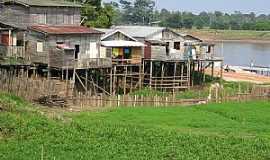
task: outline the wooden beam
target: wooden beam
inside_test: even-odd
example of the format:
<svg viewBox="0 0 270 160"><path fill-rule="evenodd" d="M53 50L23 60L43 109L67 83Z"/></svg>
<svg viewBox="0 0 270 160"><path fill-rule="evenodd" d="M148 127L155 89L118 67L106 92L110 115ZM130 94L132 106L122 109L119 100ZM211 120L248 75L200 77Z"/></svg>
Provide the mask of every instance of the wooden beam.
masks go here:
<svg viewBox="0 0 270 160"><path fill-rule="evenodd" d="M80 83L87 93L87 89L81 79L79 75L75 72L75 74Z"/></svg>
<svg viewBox="0 0 270 160"><path fill-rule="evenodd" d="M152 85L152 78L153 74L152 76L153 72L153 61L150 61L150 80L149 85L150 83L150 88L153 88L151 87Z"/></svg>

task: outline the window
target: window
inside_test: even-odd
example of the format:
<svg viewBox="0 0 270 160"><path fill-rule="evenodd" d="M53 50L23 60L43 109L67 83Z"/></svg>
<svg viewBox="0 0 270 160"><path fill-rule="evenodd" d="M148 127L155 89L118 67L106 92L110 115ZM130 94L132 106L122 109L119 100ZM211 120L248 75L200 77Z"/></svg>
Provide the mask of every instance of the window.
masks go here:
<svg viewBox="0 0 270 160"><path fill-rule="evenodd" d="M174 42L174 49L179 50L180 50L180 42Z"/></svg>
<svg viewBox="0 0 270 160"><path fill-rule="evenodd" d="M37 52L43 52L43 42L37 42Z"/></svg>

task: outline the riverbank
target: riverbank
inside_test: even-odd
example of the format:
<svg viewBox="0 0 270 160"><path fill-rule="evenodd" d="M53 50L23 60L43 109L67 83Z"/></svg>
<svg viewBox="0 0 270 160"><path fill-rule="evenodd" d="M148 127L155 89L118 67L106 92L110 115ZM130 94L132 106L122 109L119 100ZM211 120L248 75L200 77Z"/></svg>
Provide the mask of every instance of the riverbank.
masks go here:
<svg viewBox="0 0 270 160"><path fill-rule="evenodd" d="M222 30L204 29L200 30L196 29L187 30L185 29L183 30L177 30L177 32L179 32L189 34L197 37L205 41L212 42L234 42L253 43L270 43L270 31L256 31L236 30Z"/></svg>
<svg viewBox="0 0 270 160"><path fill-rule="evenodd" d="M223 72L223 80L233 82L245 82L259 84L270 84L270 77L266 76L260 75L246 71L242 71L238 70L234 72L230 71L231 72ZM217 67L214 72L214 76L219 77L220 75L220 71ZM206 70L206 73L210 75L211 74L210 70Z"/></svg>

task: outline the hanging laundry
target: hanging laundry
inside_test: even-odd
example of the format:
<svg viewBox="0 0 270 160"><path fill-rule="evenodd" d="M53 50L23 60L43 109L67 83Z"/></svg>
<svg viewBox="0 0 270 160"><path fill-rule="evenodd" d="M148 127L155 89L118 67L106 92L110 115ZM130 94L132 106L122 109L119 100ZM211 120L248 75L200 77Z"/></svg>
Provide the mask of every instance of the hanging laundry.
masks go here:
<svg viewBox="0 0 270 160"><path fill-rule="evenodd" d="M117 48L113 48L112 51L114 57L120 56L119 55L119 49Z"/></svg>

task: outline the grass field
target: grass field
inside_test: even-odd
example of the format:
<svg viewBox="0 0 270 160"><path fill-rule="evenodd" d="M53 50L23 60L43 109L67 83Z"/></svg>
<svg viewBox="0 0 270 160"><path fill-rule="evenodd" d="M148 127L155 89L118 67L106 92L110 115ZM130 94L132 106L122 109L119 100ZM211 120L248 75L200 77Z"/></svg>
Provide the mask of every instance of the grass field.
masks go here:
<svg viewBox="0 0 270 160"><path fill-rule="evenodd" d="M0 93L0 159L3 160L23 159L27 160L32 159L53 160L82 159L138 159L182 159L186 160L203 159L253 159L270 159L270 103L262 101L238 104L236 103L230 103L218 105L212 104L203 106L189 107L153 108L148 107L142 108L128 108L126 107L102 111L78 113L58 113L53 116L52 111L48 111L43 107L36 107L31 105L16 97Z"/></svg>

